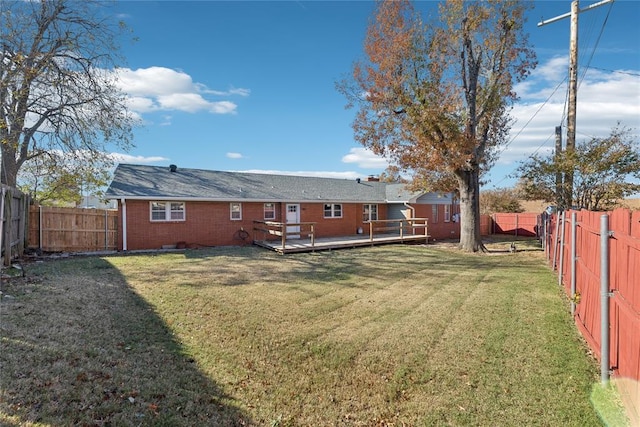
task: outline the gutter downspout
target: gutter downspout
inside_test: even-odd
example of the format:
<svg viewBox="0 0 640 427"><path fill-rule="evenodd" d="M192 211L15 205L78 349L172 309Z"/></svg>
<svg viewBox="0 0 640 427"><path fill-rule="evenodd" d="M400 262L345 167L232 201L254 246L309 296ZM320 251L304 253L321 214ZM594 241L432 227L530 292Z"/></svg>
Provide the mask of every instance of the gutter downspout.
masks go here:
<svg viewBox="0 0 640 427"><path fill-rule="evenodd" d="M411 218L415 218L415 208L410 205L409 202L403 202L403 205L409 209L411 210Z"/></svg>
<svg viewBox="0 0 640 427"><path fill-rule="evenodd" d="M403 202L403 205L409 209L410 211L411 209L411 219L415 218L415 208L410 205L409 206L409 202ZM413 234L415 234L415 228L411 228L412 235ZM400 223L401 225L401 232L402 230L402 223Z"/></svg>
<svg viewBox="0 0 640 427"><path fill-rule="evenodd" d="M122 215L122 231L123 245L122 249L123 251L127 251L127 225L126 204L126 199L122 198L121 197Z"/></svg>

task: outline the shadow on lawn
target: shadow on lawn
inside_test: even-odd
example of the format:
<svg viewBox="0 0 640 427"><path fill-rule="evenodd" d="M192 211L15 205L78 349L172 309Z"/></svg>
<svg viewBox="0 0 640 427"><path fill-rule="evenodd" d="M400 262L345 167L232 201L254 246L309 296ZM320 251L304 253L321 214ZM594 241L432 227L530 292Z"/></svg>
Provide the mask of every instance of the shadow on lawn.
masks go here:
<svg viewBox="0 0 640 427"><path fill-rule="evenodd" d="M0 318L1 365L0 378L0 425L29 425L34 422L49 425L115 425L228 426L253 424L247 415L234 406L233 399L198 369L196 361L189 357L151 306L130 289L123 277L107 261L97 258L87 258L82 260L56 261L27 267L27 277L5 280L1 283Z"/></svg>

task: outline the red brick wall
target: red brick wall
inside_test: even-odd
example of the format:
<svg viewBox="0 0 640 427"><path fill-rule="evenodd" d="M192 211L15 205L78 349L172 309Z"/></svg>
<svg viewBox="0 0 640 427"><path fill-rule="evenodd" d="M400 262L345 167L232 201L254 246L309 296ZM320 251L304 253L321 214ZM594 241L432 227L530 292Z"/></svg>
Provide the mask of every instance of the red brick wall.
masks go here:
<svg viewBox="0 0 640 427"><path fill-rule="evenodd" d="M183 241L188 245L195 245L214 246L243 244L243 240L239 237L238 231L243 229L251 234L245 241L251 244L252 237L253 219L263 219L263 203L242 203L242 220L230 220L230 203L222 202L185 202L185 221L174 221L158 222L150 220L150 209L148 201L140 201L128 200L126 204L127 220L127 250L150 249L158 249L165 245L173 245ZM120 214L123 209L119 206Z"/></svg>
<svg viewBox="0 0 640 427"><path fill-rule="evenodd" d="M148 201L127 200L126 204L127 220L127 250L160 249L164 245L174 245L182 241L188 245L219 246L238 245L252 242L254 238L253 220L264 220L264 203L242 203L242 220L230 220L230 204L226 202L185 202L185 221L174 221L158 222L150 220L150 206ZM342 203L342 218L324 218L324 203L300 203L300 222L316 222L315 231L317 237L327 237L347 235L355 235L359 226L368 229L362 225L362 204L350 204ZM276 221L281 221L285 218L286 203L276 203ZM385 219L387 212L385 205L378 205L378 219ZM119 214L120 230L123 230L122 219L122 206L119 206ZM238 233L242 229L249 234L243 241ZM119 238L119 249L123 248L123 237L121 232Z"/></svg>
<svg viewBox="0 0 640 427"><path fill-rule="evenodd" d="M355 235L361 226L365 231L369 229L363 225L363 204L342 204L342 218L324 218L324 203L306 203L301 205L301 222L316 222L316 237L329 237ZM378 204L378 219L385 219L387 214L386 205Z"/></svg>
<svg viewBox="0 0 640 427"><path fill-rule="evenodd" d="M454 213L459 212L459 207L456 205L452 205L450 209L451 217L451 221L447 222L444 221L445 215L444 205L436 205L438 210L437 219L434 223L434 220L432 210L432 205L423 204L421 205L412 205L415 209L415 217L420 218L428 218L428 231L431 238L436 240L447 239L459 239L460 235L460 226L459 222L453 222L452 219Z"/></svg>

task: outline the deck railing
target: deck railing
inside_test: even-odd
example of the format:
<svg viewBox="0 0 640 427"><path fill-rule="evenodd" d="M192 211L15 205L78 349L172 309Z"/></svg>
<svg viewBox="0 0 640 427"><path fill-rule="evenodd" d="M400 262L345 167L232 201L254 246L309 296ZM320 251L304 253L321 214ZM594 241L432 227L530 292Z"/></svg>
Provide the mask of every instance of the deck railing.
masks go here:
<svg viewBox="0 0 640 427"><path fill-rule="evenodd" d="M310 239L311 248L315 247L315 233L316 222L287 223L272 221L263 221L253 220L254 230L257 236L261 235L262 239L255 238L255 241L270 242L276 241L280 238L282 251L284 252L288 241L293 239L306 238ZM412 218L410 219L401 219L373 220L364 222L364 225L368 225L369 231L369 241L372 245L376 236L394 234L399 236L402 242L405 236L412 236L415 242L415 236L424 236L425 243L428 243L429 236L428 231L428 218ZM417 232L422 228L423 232Z"/></svg>
<svg viewBox="0 0 640 427"><path fill-rule="evenodd" d="M418 235L417 230L422 228L424 229L423 234L427 243L429 238L428 229L428 218L413 218L409 219L398 219L376 220L367 221L364 223L369 225L369 237L371 242L373 242L376 233L398 233L400 236L401 241L405 235L409 235L414 236Z"/></svg>
<svg viewBox="0 0 640 427"><path fill-rule="evenodd" d="M269 236L277 236L281 238L282 250L286 248L287 237L294 238L302 238L300 237L310 238L312 248L315 244L315 222L284 223L273 221L260 221L254 220L254 231L262 233L263 241L272 240L274 239L268 239Z"/></svg>

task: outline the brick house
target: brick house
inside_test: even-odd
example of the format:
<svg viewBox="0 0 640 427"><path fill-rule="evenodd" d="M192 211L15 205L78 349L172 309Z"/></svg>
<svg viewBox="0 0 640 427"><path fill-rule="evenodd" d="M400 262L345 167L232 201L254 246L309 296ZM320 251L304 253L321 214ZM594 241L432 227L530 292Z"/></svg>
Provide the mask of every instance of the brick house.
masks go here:
<svg viewBox="0 0 640 427"><path fill-rule="evenodd" d="M436 239L459 237L459 226L453 215L459 211L450 194L424 193L410 193L403 184L380 182L374 179L352 180L177 168L174 164L169 167L121 164L116 167L113 180L106 193L107 199L117 200L119 219L119 250L157 249L168 246L225 246L251 243L254 239L254 221L273 221L287 223L314 222L316 238L351 236L365 228L368 220L415 218L429 218L429 234Z"/></svg>

